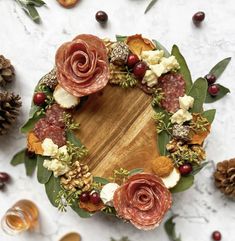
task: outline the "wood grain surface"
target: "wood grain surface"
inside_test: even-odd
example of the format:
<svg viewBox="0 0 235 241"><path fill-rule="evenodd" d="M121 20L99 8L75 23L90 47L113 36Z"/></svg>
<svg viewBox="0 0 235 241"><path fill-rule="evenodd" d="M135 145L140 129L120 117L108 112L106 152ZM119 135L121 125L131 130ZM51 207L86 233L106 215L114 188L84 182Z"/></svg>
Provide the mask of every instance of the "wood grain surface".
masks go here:
<svg viewBox="0 0 235 241"><path fill-rule="evenodd" d="M102 92L91 96L81 109L76 113L75 118L81 125L81 129L77 134L82 143L88 148L89 154L85 161L89 166L92 172L95 176L108 177L112 175L113 170L121 167L130 170L136 168L143 168L147 171L151 171L151 160L158 156L156 134L154 122L152 118L153 114L153 110L150 103L152 98L137 88L129 89L123 89L119 87L108 85Z"/></svg>

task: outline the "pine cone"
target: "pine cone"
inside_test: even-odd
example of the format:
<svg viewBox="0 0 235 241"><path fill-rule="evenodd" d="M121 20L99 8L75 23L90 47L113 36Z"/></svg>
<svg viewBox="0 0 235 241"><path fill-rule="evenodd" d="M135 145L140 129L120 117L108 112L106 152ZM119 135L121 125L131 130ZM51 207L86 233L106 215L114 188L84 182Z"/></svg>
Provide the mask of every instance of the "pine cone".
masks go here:
<svg viewBox="0 0 235 241"><path fill-rule="evenodd" d="M40 83L45 85L49 87L50 89L54 90L55 88L58 84L56 72L56 68L54 68L41 79Z"/></svg>
<svg viewBox="0 0 235 241"><path fill-rule="evenodd" d="M72 165L72 166L71 170L64 174L65 175L61 177L61 184L64 188L66 190L74 192L80 190L83 192L88 191L91 189L91 185L93 181L93 177L91 173L89 172L89 168L87 165L81 164L77 161Z"/></svg>
<svg viewBox="0 0 235 241"><path fill-rule="evenodd" d="M12 79L13 81L15 75L14 72L14 68L11 64L11 62L2 55L0 55L0 86L4 86L8 83L12 82Z"/></svg>
<svg viewBox="0 0 235 241"><path fill-rule="evenodd" d="M228 160L226 160L217 164L217 168L214 174L215 184L218 189L223 193L229 197L235 198L235 157L234 159Z"/></svg>
<svg viewBox="0 0 235 241"><path fill-rule="evenodd" d="M19 110L22 104L20 100L21 100L20 96L13 93L3 92L4 93L0 93L0 135L8 134L7 133L8 131L11 126L16 120L16 119L19 114Z"/></svg>

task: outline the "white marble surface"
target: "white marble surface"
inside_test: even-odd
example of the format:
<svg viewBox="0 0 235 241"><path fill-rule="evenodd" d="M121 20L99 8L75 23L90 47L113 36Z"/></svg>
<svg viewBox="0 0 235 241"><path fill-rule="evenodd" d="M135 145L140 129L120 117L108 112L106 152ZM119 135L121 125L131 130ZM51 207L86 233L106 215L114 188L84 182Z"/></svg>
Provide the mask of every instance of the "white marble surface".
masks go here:
<svg viewBox="0 0 235 241"><path fill-rule="evenodd" d="M69 40L79 33L91 33L112 38L116 34L127 34L142 33L157 39L169 48L175 43L179 45L188 62L194 78L204 75L218 61L225 57L232 56L233 59L229 67L220 80L225 85L231 89L232 93L226 98L221 101L210 106L218 110L212 133L207 143L208 160L214 160L211 164L197 176L194 188L182 194L175 195L173 211L181 215L177 220L177 229L182 235L182 241L209 241L211 232L216 229L220 229L224 236L224 241L235 241L235 214L234 209L235 203L226 199L214 188L211 176L214 168L214 163L235 156L234 144L235 138L234 106L235 100L234 70L235 66L235 30L234 26L235 16L235 0L196 0L160 0L156 5L146 16L143 12L148 0L98 0L83 0L74 9L68 10L62 8L53 0L47 0L48 7L39 9L43 22L39 25L33 23L16 4L13 0L0 0L0 53L10 58L16 67L17 79L11 89L20 94L23 100L23 106L21 116L11 133L6 137L0 137L0 171L7 171L12 175L13 181L4 193L0 192L0 217L17 199L28 198L36 202L40 209L40 229L35 233L28 233L14 237L7 236L0 231L0 241L7 241L19 240L24 241L32 240L37 241L56 241L65 233L71 231L80 231L84 241L108 241L111 236L118 238L127 234L133 241L168 240L162 228L149 232L138 231L132 227L119 221L102 216L97 216L88 220L81 219L73 212L61 214L49 204L43 186L36 182L36 178L26 178L23 165L16 168L10 166L9 161L14 153L25 145L25 137L18 133L18 127L26 120L33 89L39 78L53 66L54 54L57 47L65 40ZM197 10L204 10L206 14L206 20L201 28L195 28L191 22L191 17ZM94 14L100 9L105 10L109 15L110 20L107 27L103 28L95 21Z"/></svg>

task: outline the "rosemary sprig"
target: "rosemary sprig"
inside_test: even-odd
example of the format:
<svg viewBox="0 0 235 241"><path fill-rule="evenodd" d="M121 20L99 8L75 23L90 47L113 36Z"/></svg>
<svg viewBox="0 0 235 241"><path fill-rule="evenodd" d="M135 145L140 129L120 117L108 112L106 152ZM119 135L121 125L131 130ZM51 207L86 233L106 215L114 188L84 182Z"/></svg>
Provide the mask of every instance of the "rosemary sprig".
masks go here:
<svg viewBox="0 0 235 241"><path fill-rule="evenodd" d="M146 14L156 3L158 0L151 0L151 1L147 7L144 13Z"/></svg>
<svg viewBox="0 0 235 241"><path fill-rule="evenodd" d="M170 121L167 125L164 121L165 117L165 114L162 112L158 112L154 114L153 119L155 120L156 126L156 130L159 135L162 131L166 131L171 137L172 133L171 134L172 125Z"/></svg>
<svg viewBox="0 0 235 241"><path fill-rule="evenodd" d="M80 125L79 123L75 123L73 120L72 115L68 113L65 113L64 116L64 122L67 129L68 130L72 131L73 130L78 130L80 129Z"/></svg>
<svg viewBox="0 0 235 241"><path fill-rule="evenodd" d="M119 83L120 87L125 88L133 87L137 84L137 80L129 70L127 68L127 70L125 74L125 78Z"/></svg>
<svg viewBox="0 0 235 241"><path fill-rule="evenodd" d="M21 7L26 13L34 22L39 23L40 21L40 17L38 12L36 8L36 7L40 7L46 4L44 1L40 0L15 0Z"/></svg>

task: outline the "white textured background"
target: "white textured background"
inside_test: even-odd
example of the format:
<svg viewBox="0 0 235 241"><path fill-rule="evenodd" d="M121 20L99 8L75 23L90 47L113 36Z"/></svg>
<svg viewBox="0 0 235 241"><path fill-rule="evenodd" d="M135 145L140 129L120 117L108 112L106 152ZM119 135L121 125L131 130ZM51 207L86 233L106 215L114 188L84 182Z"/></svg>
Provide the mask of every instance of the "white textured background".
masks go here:
<svg viewBox="0 0 235 241"><path fill-rule="evenodd" d="M182 194L175 195L173 210L181 216L177 220L177 229L182 235L182 241L209 241L211 233L214 229L219 229L223 233L224 241L235 241L235 221L234 202L227 200L213 187L212 174L214 167L214 163L227 158L235 157L234 143L235 139L235 123L234 119L235 111L235 86L234 82L235 56L235 30L234 26L235 18L235 0L160 0L156 5L146 16L143 13L148 1L144 0L83 0L74 9L66 10L57 5L56 0L47 0L48 6L39 9L43 21L41 25L34 24L24 13L13 0L0 0L0 53L11 59L16 68L17 80L10 88L23 97L23 106L21 116L13 131L6 137L0 137L0 171L7 171L13 176L13 182L4 193L0 192L0 217L16 201L21 198L29 198L35 201L40 208L41 220L40 230L35 233L29 233L15 237L6 236L0 230L0 241L18 240L25 241L31 240L38 241L57 241L62 234L71 231L77 231L81 233L84 241L109 241L110 236L118 238L127 234L134 241L168 241L162 227L152 232L141 232L128 225L114 219L98 215L88 220L82 220L73 212L61 214L49 204L43 186L38 183L35 178L26 178L23 166L15 168L10 166L9 161L14 153L25 145L25 138L17 132L18 127L26 120L29 109L33 88L41 76L53 67L55 50L61 43L72 38L77 34L86 33L96 34L102 37L114 38L115 34L130 34L140 33L159 40L164 45L169 48L175 43L179 46L187 60L194 79L207 73L211 67L224 57L233 57L231 64L219 81L229 87L232 92L228 97L210 106L218 110L212 132L207 143L208 160L214 160L208 167L197 176L194 188ZM201 28L195 28L191 22L191 16L200 9L206 12L206 20ZM95 20L94 15L99 9L107 11L110 19L107 28L102 28Z"/></svg>

